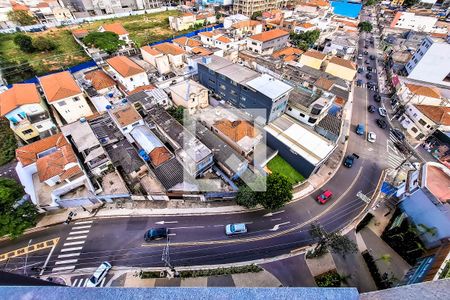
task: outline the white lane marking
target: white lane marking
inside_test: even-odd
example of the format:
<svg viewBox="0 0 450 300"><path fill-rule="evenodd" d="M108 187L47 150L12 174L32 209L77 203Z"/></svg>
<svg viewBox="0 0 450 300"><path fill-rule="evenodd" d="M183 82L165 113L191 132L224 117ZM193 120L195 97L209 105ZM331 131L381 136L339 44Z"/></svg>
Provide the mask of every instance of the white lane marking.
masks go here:
<svg viewBox="0 0 450 300"><path fill-rule="evenodd" d="M253 224L253 221L249 222L246 222L242 223L248 225Z"/></svg>
<svg viewBox="0 0 450 300"><path fill-rule="evenodd" d="M65 243L64 242L63 247L76 245L80 245L85 243L85 241L76 241L78 242L73 242Z"/></svg>
<svg viewBox="0 0 450 300"><path fill-rule="evenodd" d="M71 270L75 269L75 268L74 264L73 266L69 266L57 267L52 269L52 272L56 272L61 271Z"/></svg>
<svg viewBox="0 0 450 300"><path fill-rule="evenodd" d="M83 239L87 238L87 235L82 235L84 236L77 236L69 237L65 240L70 240Z"/></svg>
<svg viewBox="0 0 450 300"><path fill-rule="evenodd" d="M164 224L175 224L179 222L177 221L157 221L159 222L155 222L155 224L163 225Z"/></svg>
<svg viewBox="0 0 450 300"><path fill-rule="evenodd" d="M78 256L82 253L80 252L76 253L71 253L58 255L57 259L58 257L58 259L63 258Z"/></svg>
<svg viewBox="0 0 450 300"><path fill-rule="evenodd" d="M282 219L283 218L275 218L271 219L271 221L278 221Z"/></svg>
<svg viewBox="0 0 450 300"><path fill-rule="evenodd" d="M40 272L40 275L44 275L43 274L50 259L50 258L52 255L56 247L56 243L52 248L47 258L46 259L45 263L44 263L43 267Z"/></svg>
<svg viewBox="0 0 450 300"><path fill-rule="evenodd" d="M77 287L83 287L85 282L86 282L87 278L86 279L82 278L81 278Z"/></svg>
<svg viewBox="0 0 450 300"><path fill-rule="evenodd" d="M73 231L68 234L71 235L84 234L89 233L89 230L83 230L79 231L75 231L75 232Z"/></svg>
<svg viewBox="0 0 450 300"><path fill-rule="evenodd" d="M92 221L84 221L76 222L75 225L88 224L92 223L94 221L90 220Z"/></svg>
<svg viewBox="0 0 450 300"><path fill-rule="evenodd" d="M90 228L92 225L84 225L82 226L78 226L72 227L72 230L77 230Z"/></svg>
<svg viewBox="0 0 450 300"><path fill-rule="evenodd" d="M106 279L106 277L104 277L101 282L100 281L99 287L103 287Z"/></svg>
<svg viewBox="0 0 450 300"><path fill-rule="evenodd" d="M264 217L270 217L277 214L283 213L285 210L281 210L276 212L271 212L264 215Z"/></svg>
<svg viewBox="0 0 450 300"><path fill-rule="evenodd" d="M168 228L169 230L184 229L192 229L205 228L205 226L188 226L184 227L178 227Z"/></svg>
<svg viewBox="0 0 450 300"><path fill-rule="evenodd" d="M226 225L219 224L217 225L212 226L214 227L223 227Z"/></svg>
<svg viewBox="0 0 450 300"><path fill-rule="evenodd" d="M82 247L73 247L71 248L65 248L61 249L61 253L62 252L77 251L82 249Z"/></svg>
<svg viewBox="0 0 450 300"><path fill-rule="evenodd" d="M79 260L77 259L70 259L68 260L57 261L56 260L55 265L66 264L70 264L75 263Z"/></svg>
<svg viewBox="0 0 450 300"><path fill-rule="evenodd" d="M269 230L274 231L275 231L279 229L280 227L280 226L289 224L291 222L289 221L285 222L282 223L278 224L277 224L271 229Z"/></svg>
<svg viewBox="0 0 450 300"><path fill-rule="evenodd" d="M168 236L176 236L176 233L169 233Z"/></svg>

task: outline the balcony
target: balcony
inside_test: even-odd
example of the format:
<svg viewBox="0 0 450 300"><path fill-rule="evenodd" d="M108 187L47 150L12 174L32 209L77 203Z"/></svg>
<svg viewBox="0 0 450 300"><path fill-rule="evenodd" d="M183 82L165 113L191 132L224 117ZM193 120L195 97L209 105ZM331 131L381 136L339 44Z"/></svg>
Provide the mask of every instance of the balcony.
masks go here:
<svg viewBox="0 0 450 300"><path fill-rule="evenodd" d="M49 113L46 111L40 113L31 115L27 115L27 119L29 120L31 124L34 124L50 118Z"/></svg>

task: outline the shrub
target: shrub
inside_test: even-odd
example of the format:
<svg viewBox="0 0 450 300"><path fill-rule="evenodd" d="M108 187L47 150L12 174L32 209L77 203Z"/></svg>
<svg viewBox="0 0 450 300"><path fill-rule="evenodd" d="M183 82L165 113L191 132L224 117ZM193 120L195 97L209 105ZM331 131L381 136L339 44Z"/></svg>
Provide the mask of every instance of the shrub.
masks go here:
<svg viewBox="0 0 450 300"><path fill-rule="evenodd" d="M343 279L340 274L339 274L334 270L327 272L316 277L315 278L315 279L317 286L322 287L340 287Z"/></svg>
<svg viewBox="0 0 450 300"><path fill-rule="evenodd" d="M358 232L368 225L373 218L374 216L370 213L368 213L361 221L356 227L356 232Z"/></svg>
<svg viewBox="0 0 450 300"><path fill-rule="evenodd" d="M25 34L24 34L18 33L20 34L16 34L14 38L14 44L16 44L22 51L27 53L31 53L35 50L33 46L33 42L31 37Z"/></svg>
<svg viewBox="0 0 450 300"><path fill-rule="evenodd" d="M11 161L15 156L15 151L17 147L17 142L13 132L9 126L9 121L5 118L0 118L0 166L5 164Z"/></svg>
<svg viewBox="0 0 450 300"><path fill-rule="evenodd" d="M181 278L203 277L212 276L229 275L233 274L248 273L256 273L264 270L260 267L252 264L253 265L242 266L238 267L218 268L214 269L194 270L190 270L180 271L179 274ZM140 278L161 278L160 272L154 271L144 271L139 273Z"/></svg>
<svg viewBox="0 0 450 300"><path fill-rule="evenodd" d="M50 51L55 49L56 48L56 44L51 40L47 38L39 37L41 38L37 38L33 39L32 44L34 48L38 51Z"/></svg>
<svg viewBox="0 0 450 300"><path fill-rule="evenodd" d="M369 271L371 274L378 289L386 289L391 287L391 284L385 280L384 281L382 275L380 275L379 270L372 256L369 252L366 251L362 253L362 255L368 267Z"/></svg>

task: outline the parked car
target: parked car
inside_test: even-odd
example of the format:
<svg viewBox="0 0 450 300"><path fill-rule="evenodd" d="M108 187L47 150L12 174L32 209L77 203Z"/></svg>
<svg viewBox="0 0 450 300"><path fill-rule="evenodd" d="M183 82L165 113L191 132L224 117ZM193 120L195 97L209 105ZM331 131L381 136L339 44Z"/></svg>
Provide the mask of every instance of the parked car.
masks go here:
<svg viewBox="0 0 450 300"><path fill-rule="evenodd" d="M245 233L247 232L247 228L245 223L240 223L236 224L230 224L226 225L225 229L226 235L233 235Z"/></svg>
<svg viewBox="0 0 450 300"><path fill-rule="evenodd" d="M374 101L379 102L381 101L381 96L379 94L375 94L374 97Z"/></svg>
<svg viewBox="0 0 450 300"><path fill-rule="evenodd" d="M357 56L359 57L357 58L362 60L363 59L363 55L361 54L360 54Z"/></svg>
<svg viewBox="0 0 450 300"><path fill-rule="evenodd" d="M333 196L332 192L329 190L327 190L325 191L316 198L319 203L324 204Z"/></svg>
<svg viewBox="0 0 450 300"><path fill-rule="evenodd" d="M392 128L394 129L391 129L392 134L400 141L403 141L405 138L405 136L402 131L396 128Z"/></svg>
<svg viewBox="0 0 450 300"><path fill-rule="evenodd" d="M369 132L367 138L368 141L372 143L374 143L376 140L376 134L373 132Z"/></svg>
<svg viewBox="0 0 450 300"><path fill-rule="evenodd" d="M367 66L367 68L366 68L368 72L372 72L373 68L371 66Z"/></svg>
<svg viewBox="0 0 450 300"><path fill-rule="evenodd" d="M379 127L383 129L385 129L387 126L387 124L385 120L381 119L376 119L376 122Z"/></svg>
<svg viewBox="0 0 450 300"><path fill-rule="evenodd" d="M162 228L152 228L147 231L144 236L144 240L147 242L160 239L167 238L168 233L168 229L164 227Z"/></svg>
<svg viewBox="0 0 450 300"><path fill-rule="evenodd" d="M364 55L368 55L368 51L366 51L368 50L364 51Z"/></svg>
<svg viewBox="0 0 450 300"><path fill-rule="evenodd" d="M370 64L370 61L369 60L365 60L365 64Z"/></svg>
<svg viewBox="0 0 450 300"><path fill-rule="evenodd" d="M110 263L106 261L100 265L94 273L85 284L85 287L94 287L98 286L101 282L106 276L108 272L112 267Z"/></svg>
<svg viewBox="0 0 450 300"><path fill-rule="evenodd" d="M387 113L385 109L383 107L379 107L378 110L378 111L380 115L380 116L385 117L386 117Z"/></svg>
<svg viewBox="0 0 450 300"><path fill-rule="evenodd" d="M357 72L360 73L364 72L363 71L363 68L358 68Z"/></svg>
<svg viewBox="0 0 450 300"><path fill-rule="evenodd" d="M369 80L371 80L372 79L372 75L369 73L367 73L365 77Z"/></svg>
<svg viewBox="0 0 450 300"><path fill-rule="evenodd" d="M356 83L358 87L362 86L363 83L362 80L357 80L357 83Z"/></svg>
<svg viewBox="0 0 450 300"><path fill-rule="evenodd" d="M367 44L363 47L366 49L368 49L368 45Z"/></svg>
<svg viewBox="0 0 450 300"><path fill-rule="evenodd" d="M370 55L369 57L371 60L375 60L375 56L374 55Z"/></svg>
<svg viewBox="0 0 450 300"><path fill-rule="evenodd" d="M345 159L343 164L345 164L343 165L349 168L351 168L354 162L355 156L353 155L348 155Z"/></svg>
<svg viewBox="0 0 450 300"><path fill-rule="evenodd" d="M356 133L359 135L363 135L365 132L365 128L363 124L358 124L356 128Z"/></svg>
<svg viewBox="0 0 450 300"><path fill-rule="evenodd" d="M368 107L368 111L371 113L375 112L376 111L376 107L373 105L369 105Z"/></svg>

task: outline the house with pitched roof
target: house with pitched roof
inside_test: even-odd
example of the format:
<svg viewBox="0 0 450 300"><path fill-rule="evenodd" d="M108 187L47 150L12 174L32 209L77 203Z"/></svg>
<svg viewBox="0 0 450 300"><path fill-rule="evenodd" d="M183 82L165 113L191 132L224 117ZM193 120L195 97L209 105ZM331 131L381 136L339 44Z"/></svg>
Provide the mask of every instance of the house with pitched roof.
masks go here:
<svg viewBox="0 0 450 300"><path fill-rule="evenodd" d="M129 58L125 56L116 56L105 60L109 67L107 69L115 80L117 80L123 87L127 91L131 91L135 89L140 86L149 85L150 83L147 75L144 69L137 64Z"/></svg>
<svg viewBox="0 0 450 300"><path fill-rule="evenodd" d="M426 85L409 82L401 82L397 87L397 97L400 103L404 104L409 103L414 104L429 105L433 105L437 106L441 105L445 102L445 98L442 95L440 89L434 86L430 85Z"/></svg>
<svg viewBox="0 0 450 300"><path fill-rule="evenodd" d="M123 133L121 134L126 134L130 133L132 129L138 126L144 125L144 122L141 116L135 108L134 105L126 104L117 105L110 109L108 111L111 117L114 121L119 129Z"/></svg>
<svg viewBox="0 0 450 300"><path fill-rule="evenodd" d="M17 173L26 193L30 195L32 202L42 209L58 206L58 200L65 196L81 196L83 191L87 196L88 190L93 191L93 187L84 172L70 143L62 133L58 133L25 146L16 149L16 157L18 161L16 168ZM73 195L68 195L74 190L78 191Z"/></svg>
<svg viewBox="0 0 450 300"><path fill-rule="evenodd" d="M187 12L185 13L184 13L180 16L169 16L169 22L170 28L176 31L181 31L189 29L190 27L194 25L196 21L196 17L193 13Z"/></svg>
<svg viewBox="0 0 450 300"><path fill-rule="evenodd" d="M231 25L231 33L232 31L233 36L241 38L250 34L250 35L254 35L262 33L263 27L261 22L260 21L252 20L242 20L244 21L237 22Z"/></svg>
<svg viewBox="0 0 450 300"><path fill-rule="evenodd" d="M48 104L49 104L57 111L63 122L67 123L71 123L88 116L92 115L93 113L82 91L72 76L68 71L65 71L39 77L39 81Z"/></svg>
<svg viewBox="0 0 450 300"><path fill-rule="evenodd" d="M202 46L203 44L199 40L191 39L193 38L188 38L183 36L172 40L172 44L173 43L178 46L184 50L188 52L190 52L192 48Z"/></svg>
<svg viewBox="0 0 450 300"><path fill-rule="evenodd" d="M355 77L356 76L357 68L356 64L352 61L337 57L338 56L334 56L329 60L328 60L326 65L325 72L348 81L352 81Z"/></svg>
<svg viewBox="0 0 450 300"><path fill-rule="evenodd" d="M262 55L267 54L271 54L275 51L286 47L289 37L289 32L279 29L274 29L272 30L263 32L252 36L247 39L247 49Z"/></svg>
<svg viewBox="0 0 450 300"><path fill-rule="evenodd" d="M295 26L294 28L294 32L298 34L310 31L316 30L318 28L315 25L308 22L304 22L306 23L301 23Z"/></svg>
<svg viewBox="0 0 450 300"><path fill-rule="evenodd" d="M119 40L125 41L124 42L129 46L132 42L130 38L129 39L129 34L126 29L125 29L121 23L113 23L111 24L105 24L101 25L98 29L99 32L111 32L115 33L119 36Z"/></svg>
<svg viewBox="0 0 450 300"><path fill-rule="evenodd" d="M100 69L95 69L93 70L89 70L86 72L80 72L83 76L77 76L77 80L83 88L88 97L90 101L95 107L98 112L102 112L107 110L110 106L121 101L123 98L123 93L119 90L118 85L104 70Z"/></svg>
<svg viewBox="0 0 450 300"><path fill-rule="evenodd" d="M450 107L442 106L437 106L417 104L409 104L406 105L405 112L400 116L399 120L401 124L406 130L409 136L418 141L422 141L430 134L437 130L444 132L450 132Z"/></svg>
<svg viewBox="0 0 450 300"><path fill-rule="evenodd" d="M39 94L36 87L32 82L28 84L15 84L9 89L0 94L0 115L7 118L9 120L11 128L18 137L25 143L30 143L53 134L56 133L56 127L48 112L47 107L44 103Z"/></svg>
<svg viewBox="0 0 450 300"><path fill-rule="evenodd" d="M185 52L183 49L176 45L175 44L166 42L167 43L163 43L153 46L154 49L167 56L169 61L170 65L175 68L179 68L184 66Z"/></svg>
<svg viewBox="0 0 450 300"><path fill-rule="evenodd" d="M143 60L149 63L157 69L158 73L162 75L167 74L171 72L171 68L168 56L153 48L149 46L145 46L140 48L141 54L143 58Z"/></svg>
<svg viewBox="0 0 450 300"><path fill-rule="evenodd" d="M321 67L327 56L319 51L310 49L301 55L299 62L300 64L308 66L315 69L320 70Z"/></svg>

